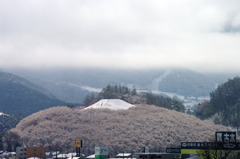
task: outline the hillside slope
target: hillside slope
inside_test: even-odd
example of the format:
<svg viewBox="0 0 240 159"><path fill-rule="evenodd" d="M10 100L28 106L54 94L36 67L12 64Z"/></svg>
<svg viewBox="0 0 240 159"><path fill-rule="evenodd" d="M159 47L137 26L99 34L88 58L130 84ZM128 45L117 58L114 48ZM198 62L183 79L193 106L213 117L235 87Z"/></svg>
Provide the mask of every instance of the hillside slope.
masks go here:
<svg viewBox="0 0 240 159"><path fill-rule="evenodd" d="M160 69L138 70L117 70L93 68L94 69L72 69L40 70L36 71L26 70L7 70L9 71L22 76L30 81L39 85L46 89L60 99L68 102L77 103L77 102L81 103L85 96L88 94L99 92L103 88L110 84L111 85L121 84L130 88L135 88L138 90L143 90L151 92L156 91L172 93L175 95L179 95L187 97L190 96L192 97L209 96L209 93L215 89L217 85L225 81L233 75L227 74L203 74L188 70L180 69Z"/></svg>
<svg viewBox="0 0 240 159"><path fill-rule="evenodd" d="M116 154L117 152L139 152L142 146L149 146L151 151L159 151L159 149L163 150L168 146L180 146L180 142L185 141L208 141L214 138L215 131L221 131L228 130L228 128L203 121L193 116L159 107L146 105L139 105L126 110L120 110L116 111L108 109L90 109L78 111L65 107L56 107L41 111L25 118L18 124L16 128L12 130L20 135L22 141L29 146L46 146L56 150L60 147L64 148L73 149L73 141L80 139L84 141L84 147L81 151L85 154L92 154L95 146L106 146L109 148L110 154Z"/></svg>
<svg viewBox="0 0 240 159"><path fill-rule="evenodd" d="M17 117L15 116L2 113L0 113L0 134L2 134L11 129L12 128L14 128L19 122L21 118L19 117Z"/></svg>
<svg viewBox="0 0 240 159"><path fill-rule="evenodd" d="M11 113L16 114L20 113L23 114L31 114L40 110L42 110L53 106L64 105L65 105L65 103L59 100L48 92L48 91L42 88L37 86L26 80L18 76L9 73L1 72L0 73L0 111L3 112Z"/></svg>
<svg viewBox="0 0 240 159"><path fill-rule="evenodd" d="M220 124L226 125L227 126L237 128L235 129L240 130L240 124L239 120L240 116L240 77L238 76L231 79L230 79L226 82L218 86L216 90L213 91L210 95L210 99L211 100L200 103L194 113L196 114L196 116L202 119L206 119L214 117L213 118L214 122Z"/></svg>

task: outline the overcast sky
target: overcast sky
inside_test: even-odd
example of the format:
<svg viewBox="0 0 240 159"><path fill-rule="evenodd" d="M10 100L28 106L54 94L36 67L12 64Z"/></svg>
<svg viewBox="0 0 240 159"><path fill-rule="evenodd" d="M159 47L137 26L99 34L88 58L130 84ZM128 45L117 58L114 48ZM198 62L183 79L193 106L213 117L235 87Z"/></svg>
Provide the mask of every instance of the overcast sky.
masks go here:
<svg viewBox="0 0 240 159"><path fill-rule="evenodd" d="M240 0L0 0L0 67L24 67L28 68L43 67L75 67L120 68L134 68L140 69L147 68L180 67L203 71L219 71L240 70Z"/></svg>

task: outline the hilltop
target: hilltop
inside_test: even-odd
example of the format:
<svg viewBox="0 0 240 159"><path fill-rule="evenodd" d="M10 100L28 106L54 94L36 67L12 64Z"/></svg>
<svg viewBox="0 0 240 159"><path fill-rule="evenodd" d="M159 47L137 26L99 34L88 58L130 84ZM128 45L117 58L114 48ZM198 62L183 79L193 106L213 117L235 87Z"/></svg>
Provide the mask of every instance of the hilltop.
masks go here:
<svg viewBox="0 0 240 159"><path fill-rule="evenodd" d="M84 102L85 106L88 106L102 99L120 99L125 101L134 105L139 104L145 104L158 106L182 112L185 112L185 108L181 101L172 98L151 94L153 93L137 93L135 88L132 90L127 87L123 86L119 86L115 85L115 86L108 85L105 89L104 87L101 92L95 97L94 95L88 96L84 99ZM115 106L120 104L121 106L121 103L115 103L114 102Z"/></svg>
<svg viewBox="0 0 240 159"><path fill-rule="evenodd" d="M163 150L169 146L180 146L180 142L187 141L191 142L204 141L208 141L213 138L215 131L224 131L229 130L228 128L220 125L215 125L209 122L203 121L193 116L172 110L154 106L146 105L139 105L126 110L95 109L77 110L66 107L56 107L47 109L31 115L23 119L11 132L17 133L20 137L20 141L23 141L26 146L45 146L54 150L59 150L60 147L71 149L74 141L80 139L84 141L84 147L81 151L85 154L92 154L96 145L108 147L111 154L119 152L139 152L142 146L146 146L150 147L150 151L159 151L159 149Z"/></svg>
<svg viewBox="0 0 240 159"><path fill-rule="evenodd" d="M38 86L21 77L9 73L1 72L0 73L0 111L2 112L6 112L12 114L23 114L28 115L39 111L53 106L66 105L66 103L61 101L54 96L45 89Z"/></svg>

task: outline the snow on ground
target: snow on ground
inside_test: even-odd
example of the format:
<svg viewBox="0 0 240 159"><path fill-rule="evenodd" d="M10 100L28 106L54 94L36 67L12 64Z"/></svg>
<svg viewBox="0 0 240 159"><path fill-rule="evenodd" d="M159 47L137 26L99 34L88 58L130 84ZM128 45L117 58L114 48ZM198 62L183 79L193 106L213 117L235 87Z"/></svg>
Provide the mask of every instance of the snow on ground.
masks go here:
<svg viewBox="0 0 240 159"><path fill-rule="evenodd" d="M113 110L125 110L130 109L128 108L135 106L131 104L119 99L101 99L101 100L90 106L84 109L85 111L85 109L89 109L94 108L94 109L101 108L107 108Z"/></svg>
<svg viewBox="0 0 240 159"><path fill-rule="evenodd" d="M7 114L0 112L0 116L3 115L7 115Z"/></svg>

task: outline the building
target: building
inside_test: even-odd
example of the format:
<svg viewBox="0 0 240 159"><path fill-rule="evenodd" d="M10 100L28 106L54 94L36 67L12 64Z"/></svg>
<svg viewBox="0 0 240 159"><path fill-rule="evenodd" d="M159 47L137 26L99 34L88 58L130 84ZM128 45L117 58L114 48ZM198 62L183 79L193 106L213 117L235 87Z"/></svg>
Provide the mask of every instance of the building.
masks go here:
<svg viewBox="0 0 240 159"><path fill-rule="evenodd" d="M16 150L16 159L26 159L26 148L24 147L17 147Z"/></svg>
<svg viewBox="0 0 240 159"><path fill-rule="evenodd" d="M30 147L26 149L26 158L37 157L43 159L45 158L45 147Z"/></svg>
<svg viewBox="0 0 240 159"><path fill-rule="evenodd" d="M180 154L164 153L136 153L135 155L134 153L134 158L141 159L179 159L180 155Z"/></svg>

